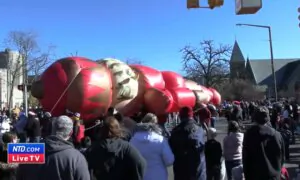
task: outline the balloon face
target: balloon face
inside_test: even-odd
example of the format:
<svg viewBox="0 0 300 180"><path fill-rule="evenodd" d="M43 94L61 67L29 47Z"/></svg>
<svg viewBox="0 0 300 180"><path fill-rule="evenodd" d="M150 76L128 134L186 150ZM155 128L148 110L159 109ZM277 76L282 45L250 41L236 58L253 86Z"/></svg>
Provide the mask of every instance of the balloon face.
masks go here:
<svg viewBox="0 0 300 180"><path fill-rule="evenodd" d="M138 92L138 83L137 76L133 70L126 64L120 61L115 59L108 58L106 59L101 60L103 61L98 61L98 63L105 64L109 69L111 73L113 84L113 101L112 106L113 106L125 100L131 99L137 96Z"/></svg>
<svg viewBox="0 0 300 180"><path fill-rule="evenodd" d="M171 111L171 110L173 103L173 99L171 93L167 90L162 90L154 88L151 88L147 90L144 96L145 100L144 99L145 105L148 111L157 115L163 115Z"/></svg>
<svg viewBox="0 0 300 180"><path fill-rule="evenodd" d="M143 98L145 91L150 88L154 88L161 89L165 88L165 82L163 79L161 72L149 67L141 65L133 65L129 66L138 74L138 81L139 85L138 90L138 94L139 98Z"/></svg>
<svg viewBox="0 0 300 180"><path fill-rule="evenodd" d="M82 117L89 119L102 113L107 107L105 106L110 106L111 98L111 81L110 74L107 68L85 58L75 57L65 58L57 61L49 67L46 70L42 75L40 80L34 84L32 93L34 97L38 98L46 111L52 111L52 116L58 116L65 113L66 109L68 109L74 112L80 112ZM95 110L96 106L98 110ZM99 92L97 95L96 91Z"/></svg>
<svg viewBox="0 0 300 180"><path fill-rule="evenodd" d="M201 91L202 89L202 87L195 82L190 80L185 80L185 85L188 89L193 90Z"/></svg>
<svg viewBox="0 0 300 180"><path fill-rule="evenodd" d="M163 78L165 82L165 86L167 89L178 88L184 88L185 86L185 82L184 78L180 75L174 72L170 71L163 71L161 72L163 77Z"/></svg>

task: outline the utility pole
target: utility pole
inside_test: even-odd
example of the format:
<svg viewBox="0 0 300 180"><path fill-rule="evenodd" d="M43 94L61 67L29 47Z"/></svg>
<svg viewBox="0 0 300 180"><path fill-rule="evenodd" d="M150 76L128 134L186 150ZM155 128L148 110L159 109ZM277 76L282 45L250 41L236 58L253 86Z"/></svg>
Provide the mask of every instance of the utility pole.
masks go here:
<svg viewBox="0 0 300 180"><path fill-rule="evenodd" d="M271 27L269 26L260 25L250 24L235 24L238 26L248 26L252 27L263 28L268 29L269 43L270 49L271 63L271 67L273 80L274 88L273 86L274 90L275 99L276 103L278 101L277 84L276 76L275 71L274 64L273 53L272 38L271 31Z"/></svg>

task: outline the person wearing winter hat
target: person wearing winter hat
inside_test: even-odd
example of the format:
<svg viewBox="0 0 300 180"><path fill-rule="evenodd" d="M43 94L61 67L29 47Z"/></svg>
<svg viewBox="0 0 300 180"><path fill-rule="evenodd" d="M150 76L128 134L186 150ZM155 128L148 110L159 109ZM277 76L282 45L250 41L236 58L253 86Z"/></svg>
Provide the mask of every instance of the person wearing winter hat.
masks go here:
<svg viewBox="0 0 300 180"><path fill-rule="evenodd" d="M197 124L193 117L193 109L190 107L184 107L180 109L179 116L181 121L179 125L178 125L172 130L171 135L169 139L169 143L172 150L174 154L175 160L173 167L174 176L176 180L188 180L193 179L202 180L206 180L206 169L204 151L204 130L200 127Z"/></svg>
<svg viewBox="0 0 300 180"><path fill-rule="evenodd" d="M249 128L244 135L243 148L242 153L243 167L245 179L249 180L268 179L280 179L281 171L284 161L285 152L284 141L280 133L274 129L268 124L270 119L269 116L269 111L267 107L261 106L256 108L254 118L256 124ZM258 173L252 173L254 172L260 172Z"/></svg>
<svg viewBox="0 0 300 180"><path fill-rule="evenodd" d="M24 164L20 165L17 174L17 179L28 180L36 179L51 180L86 180L90 180L90 176L86 159L80 152L76 150L72 144L68 140L71 136L73 130L73 124L72 119L67 116L60 116L53 120L52 127L52 135L48 136L45 140L45 160L46 164L30 164L32 165Z"/></svg>

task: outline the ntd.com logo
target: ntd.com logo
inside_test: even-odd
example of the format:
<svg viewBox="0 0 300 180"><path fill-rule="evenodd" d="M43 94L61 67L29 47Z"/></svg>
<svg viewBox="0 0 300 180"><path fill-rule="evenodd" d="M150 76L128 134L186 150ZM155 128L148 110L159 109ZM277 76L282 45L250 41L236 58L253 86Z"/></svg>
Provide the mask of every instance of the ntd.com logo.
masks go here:
<svg viewBox="0 0 300 180"><path fill-rule="evenodd" d="M45 144L43 143L9 143L8 146L8 163L30 164L44 164L45 162Z"/></svg>

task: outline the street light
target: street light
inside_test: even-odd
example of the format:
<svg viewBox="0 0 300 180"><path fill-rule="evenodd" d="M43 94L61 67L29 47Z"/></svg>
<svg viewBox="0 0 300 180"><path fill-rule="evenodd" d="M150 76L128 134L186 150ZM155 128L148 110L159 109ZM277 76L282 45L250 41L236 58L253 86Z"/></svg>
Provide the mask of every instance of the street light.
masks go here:
<svg viewBox="0 0 300 180"><path fill-rule="evenodd" d="M278 99L277 92L277 85L276 76L274 68L273 50L272 42L271 27L269 26L260 25L248 24L242 24L240 23L235 25L240 26L248 26L252 27L263 28L268 29L269 39L270 51L271 61L271 65L273 80L274 85L275 101L279 100Z"/></svg>

